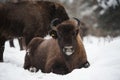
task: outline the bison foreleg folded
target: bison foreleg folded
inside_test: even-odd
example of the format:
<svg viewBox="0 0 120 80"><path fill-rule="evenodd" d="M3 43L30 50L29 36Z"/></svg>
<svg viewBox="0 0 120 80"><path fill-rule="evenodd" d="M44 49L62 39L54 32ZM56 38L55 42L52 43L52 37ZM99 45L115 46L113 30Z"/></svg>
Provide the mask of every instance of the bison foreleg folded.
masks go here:
<svg viewBox="0 0 120 80"><path fill-rule="evenodd" d="M24 64L24 69L28 69L28 71L31 65L30 58L29 57L29 53L26 53Z"/></svg>

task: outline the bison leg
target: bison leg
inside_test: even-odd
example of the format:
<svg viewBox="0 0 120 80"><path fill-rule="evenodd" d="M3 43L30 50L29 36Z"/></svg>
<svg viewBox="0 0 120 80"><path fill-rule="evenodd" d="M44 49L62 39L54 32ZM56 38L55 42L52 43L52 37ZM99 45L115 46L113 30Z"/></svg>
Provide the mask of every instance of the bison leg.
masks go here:
<svg viewBox="0 0 120 80"><path fill-rule="evenodd" d="M28 52L27 51L25 58L24 65L24 69L28 69L28 71L31 66L30 57L29 59L30 56Z"/></svg>
<svg viewBox="0 0 120 80"><path fill-rule="evenodd" d="M10 47L15 47L13 41L13 39L10 39L9 41Z"/></svg>
<svg viewBox="0 0 120 80"><path fill-rule="evenodd" d="M3 62L3 58L4 46L0 46L0 62Z"/></svg>
<svg viewBox="0 0 120 80"><path fill-rule="evenodd" d="M83 65L84 68L88 68L90 65L90 63L88 61L84 64Z"/></svg>
<svg viewBox="0 0 120 80"><path fill-rule="evenodd" d="M30 57L30 56L29 52L27 52L25 58L24 65L24 69L27 69L31 72L37 72L39 69L35 67L31 64Z"/></svg>
<svg viewBox="0 0 120 80"><path fill-rule="evenodd" d="M56 62L55 61L57 60L52 60L52 59L48 61L47 62L45 66L45 73L49 73L54 71L52 70L53 68L53 66Z"/></svg>
<svg viewBox="0 0 120 80"><path fill-rule="evenodd" d="M24 51L26 48L25 38L23 36L22 39L22 45Z"/></svg>
<svg viewBox="0 0 120 80"><path fill-rule="evenodd" d="M31 66L29 69L30 72L38 72L36 71L40 70L35 67Z"/></svg>
<svg viewBox="0 0 120 80"><path fill-rule="evenodd" d="M6 39L5 39L1 37L0 38L0 62L3 62L3 58L4 46Z"/></svg>
<svg viewBox="0 0 120 80"><path fill-rule="evenodd" d="M20 50L25 50L26 48L25 39L22 37L18 38L18 39L20 47Z"/></svg>

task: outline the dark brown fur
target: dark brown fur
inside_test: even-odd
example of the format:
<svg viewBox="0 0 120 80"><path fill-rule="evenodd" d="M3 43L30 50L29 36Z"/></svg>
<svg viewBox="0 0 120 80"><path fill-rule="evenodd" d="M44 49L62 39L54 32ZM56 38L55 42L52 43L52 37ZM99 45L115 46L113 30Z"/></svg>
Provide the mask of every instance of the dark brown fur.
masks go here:
<svg viewBox="0 0 120 80"><path fill-rule="evenodd" d="M47 1L37 1L33 3L32 2L24 1L25 2L13 3L0 3L0 61L3 61L3 53L4 49L3 47L6 40L15 38L16 37L21 37L21 36L25 38L26 45L28 44L30 40L34 37L40 36L43 37L47 34L50 29L49 27L51 20L55 19L53 18L57 18L61 19L61 22L65 20L69 19L69 18L64 8L61 4L56 3Z"/></svg>
<svg viewBox="0 0 120 80"><path fill-rule="evenodd" d="M54 39L54 38L46 40L38 37L33 39L28 46L28 53L26 54L24 66L25 69L30 69L28 68L33 67L37 68L37 72L40 68L42 71L43 72L47 73L52 72L58 74L65 74L69 73L73 70L77 68L81 68L85 66L83 65L87 63L87 58L83 43L82 42L81 38L79 34L79 32L73 35L75 35L74 41L73 41L70 43L69 42L69 41L68 40L72 39L67 37L67 39L66 37L66 41L61 42L63 41L58 39L61 39L59 38L60 34L59 36L59 31L63 31L62 35L63 34L67 34L67 35L63 35L62 38L67 36L72 36L71 32L73 31L75 32L79 30L79 29L80 28L76 29L76 24L75 22L70 20L69 22L69 20L64 22L63 23L58 25L58 27L56 27L56 30L58 34L58 37ZM75 50L73 54L69 56L65 55L63 51L62 50L62 45L63 47L66 43L69 43L69 44L73 45L75 47L74 51ZM67 33L66 32L67 29ZM39 42L40 40L40 44Z"/></svg>

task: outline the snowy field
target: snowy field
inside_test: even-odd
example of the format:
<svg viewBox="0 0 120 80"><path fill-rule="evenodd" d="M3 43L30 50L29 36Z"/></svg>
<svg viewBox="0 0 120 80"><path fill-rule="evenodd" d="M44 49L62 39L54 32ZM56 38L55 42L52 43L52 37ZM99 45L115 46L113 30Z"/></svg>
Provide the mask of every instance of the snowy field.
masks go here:
<svg viewBox="0 0 120 80"><path fill-rule="evenodd" d="M51 73L47 74L43 73L40 71L36 73L32 73L28 71L23 69L23 65L24 61L25 51L19 51L18 43L16 39L15 42L16 48L10 48L8 43L7 41L5 45L4 60L5 61L4 63L0 63L0 80L120 80L120 37L115 38L111 40L110 41L109 37L107 38L98 38L90 36L84 38L84 43L86 50L88 58L88 62L89 61L91 65L90 67L86 69L82 68L83 69L77 69L66 75L58 75Z"/></svg>

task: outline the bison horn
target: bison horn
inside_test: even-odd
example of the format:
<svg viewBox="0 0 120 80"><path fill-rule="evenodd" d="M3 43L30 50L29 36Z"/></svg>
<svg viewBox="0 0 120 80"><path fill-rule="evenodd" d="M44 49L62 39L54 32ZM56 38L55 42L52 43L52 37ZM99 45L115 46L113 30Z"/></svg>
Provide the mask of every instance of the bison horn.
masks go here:
<svg viewBox="0 0 120 80"><path fill-rule="evenodd" d="M72 18L78 22L77 24L79 27L80 23L80 20L77 18L74 17Z"/></svg>
<svg viewBox="0 0 120 80"><path fill-rule="evenodd" d="M51 23L51 28L53 28L53 27L58 25L60 22L61 21L57 18L56 18L52 20Z"/></svg>

